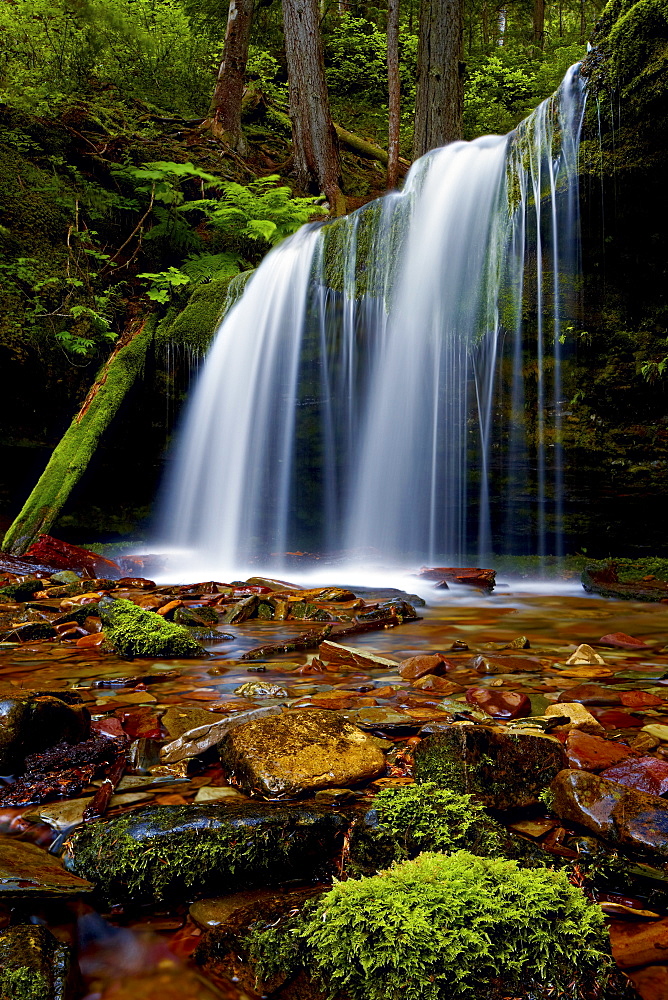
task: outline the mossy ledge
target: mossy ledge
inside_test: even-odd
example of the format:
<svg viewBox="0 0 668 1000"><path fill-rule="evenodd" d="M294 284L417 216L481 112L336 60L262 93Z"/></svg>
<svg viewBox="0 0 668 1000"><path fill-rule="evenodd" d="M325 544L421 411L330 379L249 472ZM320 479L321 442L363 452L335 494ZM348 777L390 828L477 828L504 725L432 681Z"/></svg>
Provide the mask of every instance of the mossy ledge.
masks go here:
<svg viewBox="0 0 668 1000"><path fill-rule="evenodd" d="M595 979L601 984L611 966L603 914L564 874L544 869L520 869L515 861L480 858L464 850L450 855L426 853L371 877L339 883L296 916L273 927L254 926L243 945L260 985L280 972L291 977L305 969L323 996L367 1000L446 1000L488 996L493 982L500 979L506 992L516 988L525 994L528 983L572 990Z"/></svg>
<svg viewBox="0 0 668 1000"><path fill-rule="evenodd" d="M165 621L164 617L152 611L141 608L128 600L106 597L99 602L99 609L107 643L118 655L126 657L160 657L181 658L206 657L206 651L192 635L186 627Z"/></svg>

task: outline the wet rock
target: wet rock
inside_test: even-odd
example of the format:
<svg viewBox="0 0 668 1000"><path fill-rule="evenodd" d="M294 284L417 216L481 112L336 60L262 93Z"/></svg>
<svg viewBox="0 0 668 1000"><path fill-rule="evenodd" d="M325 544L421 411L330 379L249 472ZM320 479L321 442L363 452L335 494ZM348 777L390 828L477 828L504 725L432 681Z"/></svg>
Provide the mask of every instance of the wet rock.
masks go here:
<svg viewBox="0 0 668 1000"><path fill-rule="evenodd" d="M157 613L140 608L129 600L104 597L99 602L100 614L107 640L117 654L126 657L168 657L173 658L206 657L206 651L191 635L187 628L167 621Z"/></svg>
<svg viewBox="0 0 668 1000"><path fill-rule="evenodd" d="M162 724L171 738L176 739L191 730L204 725L209 726L213 723L225 720L225 716L194 707L170 706L161 719Z"/></svg>
<svg viewBox="0 0 668 1000"><path fill-rule="evenodd" d="M30 577L19 582L6 585L0 589L0 601L9 602L18 602L30 600L34 594L43 589L45 581Z"/></svg>
<svg viewBox="0 0 668 1000"><path fill-rule="evenodd" d="M440 696L447 696L462 691L461 686L451 681L444 677L429 673L412 682L412 687L424 691L432 691L436 693Z"/></svg>
<svg viewBox="0 0 668 1000"><path fill-rule="evenodd" d="M588 734L578 729L574 729L569 732L566 742L566 751L570 768L594 771L601 771L629 758L637 758L639 753L625 744Z"/></svg>
<svg viewBox="0 0 668 1000"><path fill-rule="evenodd" d="M551 808L553 813L563 820L580 824L611 843L652 852L663 857L668 857L668 802L661 798L628 788L621 784L607 780L598 775L585 771L563 770L553 781L551 787L554 796Z"/></svg>
<svg viewBox="0 0 668 1000"><path fill-rule="evenodd" d="M398 669L399 674L405 679L414 680L418 679L428 674L438 675L444 673L449 665L445 657L438 653L428 654L417 655L406 659L401 662Z"/></svg>
<svg viewBox="0 0 668 1000"><path fill-rule="evenodd" d="M47 564L58 569L74 569L81 570L94 577L104 577L113 580L120 579L123 575L117 563L105 558L97 553L67 543L48 535L41 534L25 553L25 557L34 561Z"/></svg>
<svg viewBox="0 0 668 1000"><path fill-rule="evenodd" d="M94 776L104 774L123 757L126 745L126 739L111 739L95 734L90 739L71 745L65 741L43 752L27 756L25 760L26 774L0 790L0 804L7 806L18 806L44 803L58 798L79 796Z"/></svg>
<svg viewBox="0 0 668 1000"><path fill-rule="evenodd" d="M90 723L88 711L80 704L68 704L60 697L64 692L45 692L19 689L10 685L0 685L0 774L10 774L22 769L25 757L29 754L42 750L64 739L74 744L87 737ZM80 696L71 696L67 699L80 702Z"/></svg>
<svg viewBox="0 0 668 1000"><path fill-rule="evenodd" d="M113 901L178 899L195 895L228 892L239 888L279 884L295 878L306 880L326 876L341 849L350 818L339 810L311 805L280 806L268 803L177 805L150 806L104 821L95 821L77 829L65 843L65 863L68 871L92 880L105 898Z"/></svg>
<svg viewBox="0 0 668 1000"><path fill-rule="evenodd" d="M56 897L73 896L90 891L93 887L90 882L67 871L59 860L40 847L8 836L0 836L0 898Z"/></svg>
<svg viewBox="0 0 668 1000"><path fill-rule="evenodd" d="M56 631L50 623L46 622L28 622L11 628L0 633L0 638L2 641L17 642L32 642L50 639L56 637Z"/></svg>
<svg viewBox="0 0 668 1000"><path fill-rule="evenodd" d="M591 664L594 665L605 665L605 660L589 644L580 644L566 661L566 664L574 666Z"/></svg>
<svg viewBox="0 0 668 1000"><path fill-rule="evenodd" d="M640 757L626 760L608 768L601 773L601 777L656 796L664 796L668 790L668 762L662 761L654 757Z"/></svg>
<svg viewBox="0 0 668 1000"><path fill-rule="evenodd" d="M382 655L373 650L347 646L328 640L326 640L320 644L318 651L319 658L325 663L339 663L343 665L356 665L363 669L375 669L396 670L398 662Z"/></svg>
<svg viewBox="0 0 668 1000"><path fill-rule="evenodd" d="M530 673L539 672L542 668L540 661L536 658L509 655L494 657L479 655L472 659L470 666L480 674L497 674Z"/></svg>
<svg viewBox="0 0 668 1000"><path fill-rule="evenodd" d="M342 712L342 716L354 725L366 730L380 730L390 732L398 732L404 734L406 730L416 731L419 727L411 716L404 712L392 708L370 706L356 710Z"/></svg>
<svg viewBox="0 0 668 1000"><path fill-rule="evenodd" d="M437 583L443 582L467 585L490 591L494 589L495 583L496 571L490 569L476 568L434 567L422 567L418 575L421 578L431 580Z"/></svg>
<svg viewBox="0 0 668 1000"><path fill-rule="evenodd" d="M599 735L605 732L604 728L590 712L581 704L577 702L559 702L546 709L545 714L547 718L554 716L567 716L570 721L565 727L570 731L576 729L592 735Z"/></svg>
<svg viewBox="0 0 668 1000"><path fill-rule="evenodd" d="M623 706L630 708L644 708L655 707L664 703L664 699L645 691L637 690L635 691L626 691L620 692L620 699Z"/></svg>
<svg viewBox="0 0 668 1000"><path fill-rule="evenodd" d="M603 635L598 641L598 645L614 648L618 648L631 651L638 650L645 650L650 648L646 642L620 632Z"/></svg>
<svg viewBox="0 0 668 1000"><path fill-rule="evenodd" d="M660 724L649 724L642 727L642 732L651 737L654 737L661 742L668 742L668 725Z"/></svg>
<svg viewBox="0 0 668 1000"><path fill-rule="evenodd" d="M591 684L581 684L567 689L568 702L578 702L584 705L607 706L621 705L621 698L620 693L611 688L608 688L601 685Z"/></svg>
<svg viewBox="0 0 668 1000"><path fill-rule="evenodd" d="M234 689L234 693L239 696L251 699L282 698L288 698L288 691L284 686L266 681L249 681Z"/></svg>
<svg viewBox="0 0 668 1000"><path fill-rule="evenodd" d="M620 968L627 969L664 962L668 962L668 919L641 922L638 924L625 921L613 921L610 927L610 938L613 957Z"/></svg>
<svg viewBox="0 0 668 1000"><path fill-rule="evenodd" d="M45 927L32 924L20 924L0 932L0 996L15 1000L65 1000L72 996L70 969L70 949L55 938Z"/></svg>
<svg viewBox="0 0 668 1000"><path fill-rule="evenodd" d="M227 735L220 748L221 762L246 792L258 791L269 798L292 797L322 788L343 787L371 780L385 771L385 757L372 739L354 725L328 711L309 710L294 712L277 717L250 722L235 729Z"/></svg>
<svg viewBox="0 0 668 1000"><path fill-rule="evenodd" d="M493 718L509 719L530 716L532 708L530 698L525 694L518 692L513 692L490 688L469 688L466 693L466 699L468 703L477 707Z"/></svg>
<svg viewBox="0 0 668 1000"><path fill-rule="evenodd" d="M252 595L241 600L225 610L220 619L221 624L238 624L255 616L259 602L257 595Z"/></svg>
<svg viewBox="0 0 668 1000"><path fill-rule="evenodd" d="M650 965L639 969L629 970L628 975L638 994L642 1000L664 1000L668 995L668 965Z"/></svg>
<svg viewBox="0 0 668 1000"><path fill-rule="evenodd" d="M175 764L201 754L220 743L227 734L234 728L245 724L250 721L280 715L282 710L279 706L267 706L240 713L231 717L222 717L213 713L206 713L210 718L200 726L186 731L178 738L162 747L160 754L161 760L166 764Z"/></svg>
<svg viewBox="0 0 668 1000"><path fill-rule="evenodd" d="M618 729L641 728L643 724L643 719L620 710L610 709L598 714L599 722L604 725L607 729Z"/></svg>
<svg viewBox="0 0 668 1000"><path fill-rule="evenodd" d="M565 752L559 741L549 735L507 732L501 728L463 724L456 725L423 739L414 750L414 775L418 782L432 781L441 787L460 793L471 793L475 800L489 807L502 809L536 804L540 792L547 787L566 762Z"/></svg>

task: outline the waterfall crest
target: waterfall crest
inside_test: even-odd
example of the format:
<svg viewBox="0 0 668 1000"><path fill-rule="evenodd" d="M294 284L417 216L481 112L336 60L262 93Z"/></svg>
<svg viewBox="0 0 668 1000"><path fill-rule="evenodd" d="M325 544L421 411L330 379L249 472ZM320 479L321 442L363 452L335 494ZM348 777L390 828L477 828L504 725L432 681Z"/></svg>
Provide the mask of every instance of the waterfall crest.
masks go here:
<svg viewBox="0 0 668 1000"><path fill-rule="evenodd" d="M373 559L391 564L444 563L484 557L493 551L560 552L562 544L561 361L563 332L575 309L578 268L577 154L585 100L577 66L570 69L559 90L509 135L455 143L427 154L412 166L402 193L392 193L331 224L306 226L269 253L221 324L187 408L175 458L163 489L162 535L171 546L189 550L220 576L255 565L280 571L288 553L305 550L321 555L346 553L352 563Z"/></svg>

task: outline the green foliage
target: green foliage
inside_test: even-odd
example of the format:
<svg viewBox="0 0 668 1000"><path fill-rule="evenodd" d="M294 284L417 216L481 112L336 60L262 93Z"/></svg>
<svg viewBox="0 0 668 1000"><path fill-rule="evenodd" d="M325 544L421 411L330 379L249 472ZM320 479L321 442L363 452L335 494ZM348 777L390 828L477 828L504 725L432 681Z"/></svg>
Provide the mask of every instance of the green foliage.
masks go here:
<svg viewBox="0 0 668 1000"><path fill-rule="evenodd" d="M520 67L495 53L480 62L467 79L464 106L464 120L465 136L471 138L481 134L504 134L513 129L529 112L533 106L536 90L536 81L530 67Z"/></svg>
<svg viewBox="0 0 668 1000"><path fill-rule="evenodd" d="M0 969L0 1000L48 1000L52 994L49 982L43 974L27 966L20 966L15 968L7 967Z"/></svg>
<svg viewBox="0 0 668 1000"><path fill-rule="evenodd" d="M338 883L303 913L303 917L280 932L256 929L251 939L251 957L262 979L276 972L277 958L293 966L300 960L330 998L340 991L354 1000L448 1000L452 998L485 996L492 980L501 977L507 992L533 982L564 988L575 980L581 985L610 966L603 915L564 874L544 869L520 869L514 861L480 858L463 850L450 855L428 853L396 865L376 876ZM290 936L299 942L298 949L289 945ZM278 943L286 933L289 943ZM572 964L575 953L578 957L577 968Z"/></svg>

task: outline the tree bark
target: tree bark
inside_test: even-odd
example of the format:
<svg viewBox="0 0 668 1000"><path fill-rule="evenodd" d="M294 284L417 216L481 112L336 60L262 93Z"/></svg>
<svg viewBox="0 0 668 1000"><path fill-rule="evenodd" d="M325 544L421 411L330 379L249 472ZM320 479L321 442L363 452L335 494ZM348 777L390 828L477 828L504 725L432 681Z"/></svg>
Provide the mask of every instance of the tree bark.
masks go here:
<svg viewBox="0 0 668 1000"><path fill-rule="evenodd" d="M340 188L340 161L337 137L332 121L325 78L323 48L320 32L317 0L282 0L285 39L290 95L290 115L292 126L295 169L298 181L303 188L324 192L330 204L330 211L336 215L345 214L345 201Z"/></svg>
<svg viewBox="0 0 668 1000"><path fill-rule="evenodd" d="M533 46L542 51L544 47L545 31L545 0L534 0L533 11Z"/></svg>
<svg viewBox="0 0 668 1000"><path fill-rule="evenodd" d="M462 138L463 84L464 65L463 60L463 0L421 0L419 36L414 151L416 158L434 148Z"/></svg>
<svg viewBox="0 0 668 1000"><path fill-rule="evenodd" d="M212 99L208 120L214 135L221 138L242 155L247 151L241 125L241 106L244 89L244 78L247 60L249 39L253 10L253 0L230 0L223 55Z"/></svg>
<svg viewBox="0 0 668 1000"><path fill-rule="evenodd" d="M396 188L398 179L400 119L400 88L399 65L399 0L388 0L387 39L388 95L389 124L388 129L388 150L387 183L388 189Z"/></svg>

